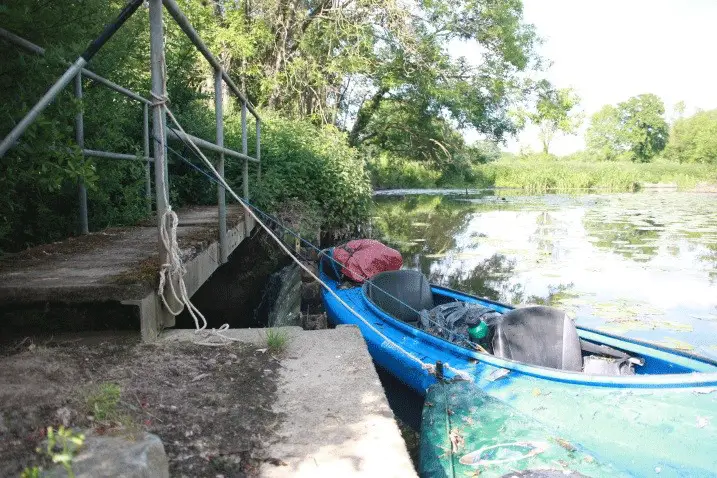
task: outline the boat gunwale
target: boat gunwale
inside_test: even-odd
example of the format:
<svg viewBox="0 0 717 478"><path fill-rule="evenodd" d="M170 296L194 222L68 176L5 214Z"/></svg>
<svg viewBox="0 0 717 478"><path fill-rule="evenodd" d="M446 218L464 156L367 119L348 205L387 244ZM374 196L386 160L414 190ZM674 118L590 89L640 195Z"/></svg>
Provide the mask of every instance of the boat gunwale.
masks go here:
<svg viewBox="0 0 717 478"><path fill-rule="evenodd" d="M645 374L620 376L587 375L581 372L564 371L545 367L527 364L486 354L461 347L439 337L434 336L401 321L384 312L367 297L363 287L358 286L361 297L364 304L376 318L401 332L409 334L417 340L426 342L458 359L465 358L487 364L491 366L517 372L529 376L580 385L621 388L680 388L717 386L717 372L692 372L669 374ZM662 354L685 358L717 367L716 363L704 357L692 355L654 344L612 335L591 329L578 327L586 332L608 337L620 342L625 342L648 348ZM487 302L511 309L515 307L499 302L481 298L447 288L431 284L431 290L444 291L464 297ZM323 279L338 285L338 281L328 278L322 269ZM346 294L346 290L342 290L334 287L336 294ZM412 348L413 354L424 355Z"/></svg>

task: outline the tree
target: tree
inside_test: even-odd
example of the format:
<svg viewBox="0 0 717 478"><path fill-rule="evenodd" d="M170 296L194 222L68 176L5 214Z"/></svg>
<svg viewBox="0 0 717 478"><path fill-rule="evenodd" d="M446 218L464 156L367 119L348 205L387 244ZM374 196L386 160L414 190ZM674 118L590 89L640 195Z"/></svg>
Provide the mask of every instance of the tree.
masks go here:
<svg viewBox="0 0 717 478"><path fill-rule="evenodd" d="M689 163L704 163L717 164L717 109L708 111L701 111L690 117L677 119L672 128L669 141L664 156L674 161Z"/></svg>
<svg viewBox="0 0 717 478"><path fill-rule="evenodd" d="M601 160L606 160L610 161L615 160L625 153L624 148L624 142L620 120L620 115L618 109L611 105L606 105L591 117L590 125L586 132L586 144L588 149Z"/></svg>
<svg viewBox="0 0 717 478"><path fill-rule="evenodd" d="M640 162L648 162L666 147L668 136L668 125L664 118L665 109L664 104L660 98L653 94L642 94L619 104L615 107L608 105L604 107L591 118L591 124L586 133L586 142L590 150L599 157L606 160L627 159Z"/></svg>
<svg viewBox="0 0 717 478"><path fill-rule="evenodd" d="M575 134L583 119L581 114L575 114L574 110L579 104L580 99L571 88L555 89L546 81L539 82L538 98L534 111L524 111L521 116L534 124L538 127L544 154L549 154L549 147L556 134L560 132L567 134Z"/></svg>
<svg viewBox="0 0 717 478"><path fill-rule="evenodd" d="M415 159L440 160L454 147L461 148L460 135L454 135L455 127L473 129L491 139L500 140L519 129L508 114L508 108L514 102L523 100L525 91L533 88L533 83L526 83L521 73L541 66L534 49L537 39L532 26L523 22L521 1L466 0L450 1L440 0L431 2L418 2L393 16L393 21L373 26L379 31L373 60L363 76L350 78L357 86L349 90L344 97L347 109L356 113L347 115L344 125L350 132L349 137L352 145L381 144L383 148L399 152L413 149L419 139L425 147L418 149ZM475 45L482 55L480 65L473 65L464 58L452 58L448 51L449 44L460 41ZM386 140L388 135L402 140L397 144ZM412 142L406 147L405 136L412 136Z"/></svg>

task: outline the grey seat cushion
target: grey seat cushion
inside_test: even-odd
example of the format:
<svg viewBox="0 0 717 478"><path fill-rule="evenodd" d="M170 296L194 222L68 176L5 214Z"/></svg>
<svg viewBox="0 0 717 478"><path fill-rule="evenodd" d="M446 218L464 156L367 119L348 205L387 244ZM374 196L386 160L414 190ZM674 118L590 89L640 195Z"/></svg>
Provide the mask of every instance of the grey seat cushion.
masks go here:
<svg viewBox="0 0 717 478"><path fill-rule="evenodd" d="M529 364L569 371L582 371L583 362L580 342L574 322L562 311L551 307L539 306L532 306L514 310L504 315L502 320L496 327L493 343L494 355Z"/></svg>
<svg viewBox="0 0 717 478"><path fill-rule="evenodd" d="M419 271L409 270L399 270L382 272L373 277L370 282L366 282L363 287L366 295L375 305L385 312L405 322L415 322L419 321L419 314L414 311L429 310L434 307L433 296L428 279Z"/></svg>

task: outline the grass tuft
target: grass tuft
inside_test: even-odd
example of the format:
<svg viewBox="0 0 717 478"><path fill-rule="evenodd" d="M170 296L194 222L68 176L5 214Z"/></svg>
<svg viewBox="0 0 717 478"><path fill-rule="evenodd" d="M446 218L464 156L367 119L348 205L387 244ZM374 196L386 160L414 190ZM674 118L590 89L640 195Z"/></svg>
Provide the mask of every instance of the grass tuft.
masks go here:
<svg viewBox="0 0 717 478"><path fill-rule="evenodd" d="M273 354L279 354L285 351L288 345L289 337L288 331L286 329L278 328L268 328L265 333L266 343L269 352Z"/></svg>
<svg viewBox="0 0 717 478"><path fill-rule="evenodd" d="M86 402L90 414L92 414L95 420L102 423L113 422L118 422L122 421L122 417L119 412L118 407L120 402L121 388L116 384L108 382L102 382L88 396Z"/></svg>

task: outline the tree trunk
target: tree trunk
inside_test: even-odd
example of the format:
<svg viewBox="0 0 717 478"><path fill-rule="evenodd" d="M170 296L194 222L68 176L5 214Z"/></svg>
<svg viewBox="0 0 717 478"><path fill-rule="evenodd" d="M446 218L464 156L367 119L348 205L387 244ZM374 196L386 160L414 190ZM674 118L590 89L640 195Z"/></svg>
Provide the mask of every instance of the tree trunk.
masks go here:
<svg viewBox="0 0 717 478"><path fill-rule="evenodd" d="M349 144L356 147L360 142L360 135L368 125L371 119L378 109L382 100L384 99L384 95L388 92L388 87L380 87L379 89L369 101L364 103L360 108L353 126L349 134Z"/></svg>

